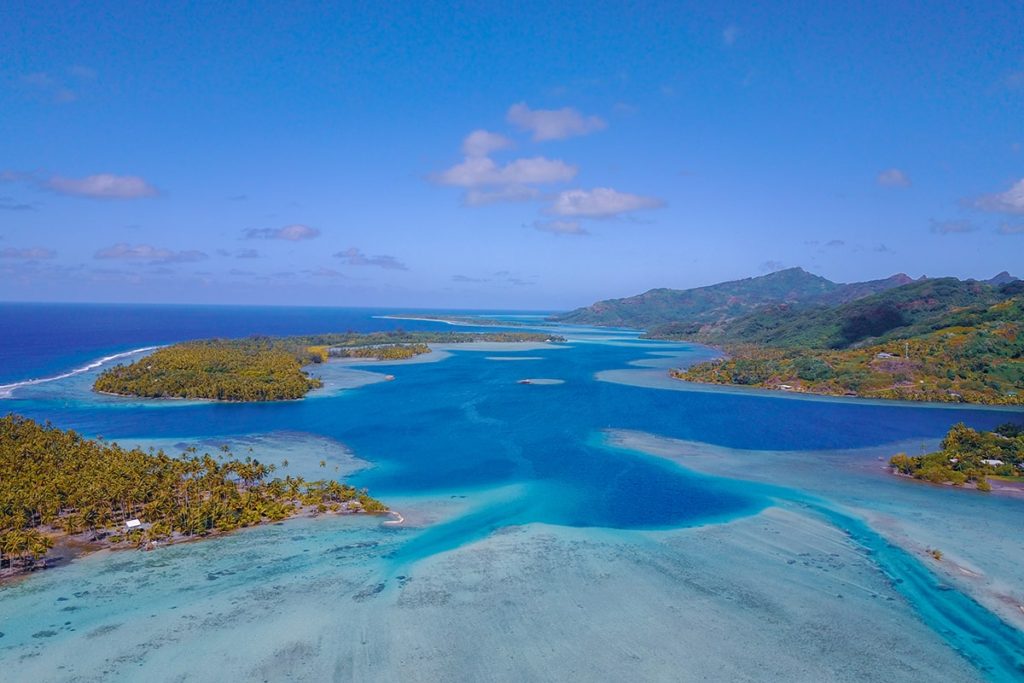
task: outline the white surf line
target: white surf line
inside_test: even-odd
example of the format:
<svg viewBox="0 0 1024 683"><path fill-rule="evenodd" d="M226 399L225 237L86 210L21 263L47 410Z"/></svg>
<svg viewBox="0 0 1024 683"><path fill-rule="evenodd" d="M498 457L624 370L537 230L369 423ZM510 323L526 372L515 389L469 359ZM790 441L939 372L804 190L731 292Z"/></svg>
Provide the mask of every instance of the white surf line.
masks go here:
<svg viewBox="0 0 1024 683"><path fill-rule="evenodd" d="M64 379L90 371L112 361L137 354L162 348L163 345L140 348L103 357L86 365L56 376L26 380L0 386L0 399L11 398L14 391L22 387L40 384Z"/></svg>
<svg viewBox="0 0 1024 683"><path fill-rule="evenodd" d="M393 519L382 523L385 525L401 525L405 521L403 516L396 511L392 510L388 513L397 517L397 519Z"/></svg>

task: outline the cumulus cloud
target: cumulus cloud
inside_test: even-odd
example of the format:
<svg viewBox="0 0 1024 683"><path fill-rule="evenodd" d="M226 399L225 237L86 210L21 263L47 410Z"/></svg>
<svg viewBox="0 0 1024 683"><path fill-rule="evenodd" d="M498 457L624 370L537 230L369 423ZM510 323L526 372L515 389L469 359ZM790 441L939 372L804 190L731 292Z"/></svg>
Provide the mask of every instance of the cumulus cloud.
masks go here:
<svg viewBox="0 0 1024 683"><path fill-rule="evenodd" d="M607 125L604 120L596 116L585 116L575 109L568 107L556 110L531 109L526 103L517 103L508 110L506 118L509 123L523 130L531 132L533 141L556 140L585 135L604 129Z"/></svg>
<svg viewBox="0 0 1024 683"><path fill-rule="evenodd" d="M608 218L638 210L662 207L665 203L659 198L620 192L611 188L596 188L592 190L573 189L560 192L548 209L548 213L561 216L572 216L596 218Z"/></svg>
<svg viewBox="0 0 1024 683"><path fill-rule="evenodd" d="M970 220L946 220L940 221L932 219L930 229L932 233L945 235L948 234L961 234L975 231L977 228Z"/></svg>
<svg viewBox="0 0 1024 683"><path fill-rule="evenodd" d="M984 195L973 201L976 207L985 211L997 213L1024 214L1024 177L1015 183L1005 192Z"/></svg>
<svg viewBox="0 0 1024 683"><path fill-rule="evenodd" d="M68 178L60 176L55 176L46 181L45 187L61 194L94 198L127 199L157 196L158 191L141 177L135 176L122 176L111 174L97 174L79 178Z"/></svg>
<svg viewBox="0 0 1024 683"><path fill-rule="evenodd" d="M910 187L912 183L908 175L900 169L896 168L889 168L879 173L876 180L879 185L887 187Z"/></svg>
<svg viewBox="0 0 1024 683"><path fill-rule="evenodd" d="M467 206L481 206L503 202L519 202L528 201L536 198L540 195L540 191L534 188L523 185L511 185L506 187L493 190L470 189L464 194L463 204Z"/></svg>
<svg viewBox="0 0 1024 683"><path fill-rule="evenodd" d="M552 220L548 221L536 221L532 224L535 230L562 235L576 235L580 236L589 234L581 225L578 221L566 220Z"/></svg>
<svg viewBox="0 0 1024 683"><path fill-rule="evenodd" d="M530 184L540 184L570 181L574 177L579 169L562 161L539 157L516 159L501 167L488 157L467 157L463 162L437 175L437 181L442 184L469 188L484 186L520 186Z"/></svg>
<svg viewBox="0 0 1024 683"><path fill-rule="evenodd" d="M1003 223L999 228L997 232L1002 235L1024 235L1024 223L1013 224L1007 223Z"/></svg>
<svg viewBox="0 0 1024 683"><path fill-rule="evenodd" d="M408 270L407 266L403 263L397 260L394 256L382 255L367 256L359 249L355 247L351 247L345 250L335 253L334 257L341 259L346 265L355 266L371 266L394 270Z"/></svg>
<svg viewBox="0 0 1024 683"><path fill-rule="evenodd" d="M488 156L493 152L509 148L513 146L513 142L505 136L495 133L480 129L472 132L465 138L462 144L462 152L467 157L477 157Z"/></svg>
<svg viewBox="0 0 1024 683"><path fill-rule="evenodd" d="M293 224L278 228L247 229L244 234L246 239L269 239L289 241L295 242L305 240L313 239L317 237L321 234L319 230L302 224Z"/></svg>
<svg viewBox="0 0 1024 683"><path fill-rule="evenodd" d="M50 249L41 247L19 248L8 247L0 250L0 258L7 259L13 259L31 261L49 259L53 258L57 253Z"/></svg>
<svg viewBox="0 0 1024 683"><path fill-rule="evenodd" d="M203 252L196 250L175 251L170 249L157 247L145 244L132 245L125 243L119 243L95 252L94 258L98 259L132 261L153 264L182 263L205 260L208 256Z"/></svg>

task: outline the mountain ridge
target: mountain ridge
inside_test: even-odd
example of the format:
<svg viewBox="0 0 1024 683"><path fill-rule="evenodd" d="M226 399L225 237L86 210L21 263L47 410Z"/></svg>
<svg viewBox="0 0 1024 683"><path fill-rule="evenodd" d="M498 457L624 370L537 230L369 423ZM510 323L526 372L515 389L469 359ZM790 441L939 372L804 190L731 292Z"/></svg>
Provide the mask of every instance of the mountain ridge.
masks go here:
<svg viewBox="0 0 1024 683"><path fill-rule="evenodd" d="M1017 286L1022 282L1005 271L988 280L922 277L914 279L902 272L879 280L849 283L836 283L797 267L758 276L684 290L656 288L634 296L600 301L551 318L560 322L601 326L645 328L649 337L707 341L772 343L772 336L765 331L769 328L789 329L788 338L796 338L792 327L802 325L829 326L833 334L831 341L819 336L812 345L837 347L841 342L854 343L866 336L852 328L841 339L834 328L856 323L859 315L875 337L901 326L922 324L928 311L940 316L962 307L995 302L1002 288Z"/></svg>

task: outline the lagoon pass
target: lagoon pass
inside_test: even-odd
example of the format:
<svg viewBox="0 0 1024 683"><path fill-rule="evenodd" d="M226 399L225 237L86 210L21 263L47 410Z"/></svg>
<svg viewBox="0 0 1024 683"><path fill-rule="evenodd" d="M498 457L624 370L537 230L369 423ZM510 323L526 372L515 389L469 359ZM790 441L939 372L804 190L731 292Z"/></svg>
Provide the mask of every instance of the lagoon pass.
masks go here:
<svg viewBox="0 0 1024 683"><path fill-rule="evenodd" d="M335 476L370 491L400 514L397 518L333 517L303 518L149 552L101 551L0 586L0 676L4 681L443 680L571 680L1006 681L1024 678L1024 546L1019 537L1024 498L929 485L892 476L884 464L897 451L932 450L954 422L987 429L1022 415L1020 411L830 399L704 388L671 380L667 370L711 357L712 350L689 344L639 340L635 332L570 326L542 327L568 339L561 344L459 345L403 362L331 362L315 370L325 384L300 401L246 404L128 399L98 395L89 390L98 372L121 358L97 359L190 336L309 333L345 329L452 329L436 320L385 320L380 311L249 309L164 309L144 326L118 326L116 310L74 317L40 305L4 308L5 329L18 330L5 342L2 409L129 446L213 449L225 444L303 476ZM43 328L52 332L46 349L32 342ZM97 334L96 317L105 315L111 327Z"/></svg>

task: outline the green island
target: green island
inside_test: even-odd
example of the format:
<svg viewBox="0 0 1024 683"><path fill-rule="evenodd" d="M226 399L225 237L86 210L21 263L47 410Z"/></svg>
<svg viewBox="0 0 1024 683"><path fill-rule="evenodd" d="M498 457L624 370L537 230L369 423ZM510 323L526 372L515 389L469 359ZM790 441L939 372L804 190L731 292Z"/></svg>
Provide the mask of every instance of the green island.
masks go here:
<svg viewBox="0 0 1024 683"><path fill-rule="evenodd" d="M402 313L382 317L399 320L422 320L442 322L460 325L487 327L523 327L528 323L512 320L501 320L492 318L464 315L449 315L425 313ZM541 321L530 322L530 326L546 326L552 323Z"/></svg>
<svg viewBox="0 0 1024 683"><path fill-rule="evenodd" d="M976 431L961 423L952 427L942 442L939 451L919 456L910 456L900 452L888 461L893 473L939 484L951 484L955 486L972 485L981 491L989 491L993 488L988 479L1017 482L1024 481L1024 426L1009 423L998 426L994 431Z"/></svg>
<svg viewBox="0 0 1024 683"><path fill-rule="evenodd" d="M855 342L820 341L822 326L814 326L805 315L800 317L805 326L792 325L805 339L762 342L758 344L725 344L729 358L671 371L673 377L688 381L738 385L830 395L902 400L1017 405L1024 404L1024 296L1016 295L995 303L960 307L934 319L902 326L876 337L873 330L857 329L885 324L886 316L897 318L902 313L883 300L893 298L885 295L878 307L838 325L838 335L850 334Z"/></svg>
<svg viewBox="0 0 1024 683"><path fill-rule="evenodd" d="M83 550L144 547L206 537L304 514L327 513L385 513L389 509L366 492L333 480L307 481L300 477L270 478L276 466L248 458L240 461L225 449L216 458L191 451L179 457L117 446L11 414L0 418L0 578L41 567L40 561L57 542Z"/></svg>
<svg viewBox="0 0 1024 683"><path fill-rule="evenodd" d="M253 337L241 339L215 339L184 342L162 348L130 364L112 367L101 373L94 382L93 389L98 392L116 395L152 398L175 398L254 402L298 399L323 384L304 370L306 366L325 362L332 358L361 358L381 360L404 360L430 351L428 344L452 344L476 342L561 342L564 338L545 334L504 332L482 333L428 332L397 332L327 334L283 337Z"/></svg>
<svg viewBox="0 0 1024 683"><path fill-rule="evenodd" d="M880 280L847 284L835 283L795 267L763 276L686 290L656 289L636 296L599 302L554 318L565 322L645 328L644 338L698 342L725 350L725 358L669 371L673 378L693 382L734 385L829 395L902 400L1024 405L1024 282L1004 272L988 280L961 280L953 277L912 279L902 273Z"/></svg>

